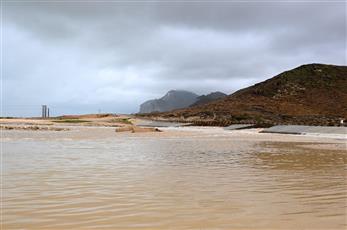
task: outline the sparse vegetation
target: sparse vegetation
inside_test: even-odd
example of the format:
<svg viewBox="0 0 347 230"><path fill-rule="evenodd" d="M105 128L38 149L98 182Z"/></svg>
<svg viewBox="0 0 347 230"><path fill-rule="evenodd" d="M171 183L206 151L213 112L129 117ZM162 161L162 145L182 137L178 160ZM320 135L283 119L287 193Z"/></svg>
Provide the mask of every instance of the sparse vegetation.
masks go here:
<svg viewBox="0 0 347 230"><path fill-rule="evenodd" d="M86 120L82 120L77 118L73 118L71 119L67 119L53 120L53 122L62 123L79 123L90 122Z"/></svg>
<svg viewBox="0 0 347 230"><path fill-rule="evenodd" d="M132 124L132 121L131 123L130 118L115 118L113 119L109 122L115 123L130 124Z"/></svg>

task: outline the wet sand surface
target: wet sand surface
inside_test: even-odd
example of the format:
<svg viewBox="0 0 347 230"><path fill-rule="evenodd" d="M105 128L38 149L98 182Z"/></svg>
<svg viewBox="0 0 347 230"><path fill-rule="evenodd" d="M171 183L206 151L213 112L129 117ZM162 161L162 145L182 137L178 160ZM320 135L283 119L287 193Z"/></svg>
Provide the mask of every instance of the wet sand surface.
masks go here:
<svg viewBox="0 0 347 230"><path fill-rule="evenodd" d="M226 131L221 128L200 128L196 127L176 128L167 128L159 133L115 133L114 128L88 127L71 126L68 131L36 131L2 130L3 168L3 212L2 229L201 229L346 229L347 187L346 175L347 163L346 140L320 137L276 134L260 134L253 130Z"/></svg>

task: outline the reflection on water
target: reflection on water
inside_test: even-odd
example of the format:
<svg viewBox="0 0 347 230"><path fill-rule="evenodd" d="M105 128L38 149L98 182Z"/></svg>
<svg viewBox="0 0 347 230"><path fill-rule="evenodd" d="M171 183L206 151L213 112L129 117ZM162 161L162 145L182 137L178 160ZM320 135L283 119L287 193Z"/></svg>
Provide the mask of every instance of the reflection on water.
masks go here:
<svg viewBox="0 0 347 230"><path fill-rule="evenodd" d="M255 228L260 229L279 228L346 229L346 153L342 151L312 150L296 147L292 144L256 144L216 138L202 140L194 137L182 138L131 138L121 136L113 140L43 141L9 141L4 143L3 194L3 227L7 229L20 228L43 229L99 228L124 229L128 228L219 229Z"/></svg>

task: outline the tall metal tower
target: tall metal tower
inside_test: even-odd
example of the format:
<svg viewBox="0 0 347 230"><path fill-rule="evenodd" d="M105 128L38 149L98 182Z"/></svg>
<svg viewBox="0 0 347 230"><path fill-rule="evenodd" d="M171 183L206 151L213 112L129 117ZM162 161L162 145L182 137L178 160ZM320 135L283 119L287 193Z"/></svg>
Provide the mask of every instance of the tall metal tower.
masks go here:
<svg viewBox="0 0 347 230"><path fill-rule="evenodd" d="M50 111L48 107L46 106L48 105L42 105L42 118L45 118L50 117Z"/></svg>

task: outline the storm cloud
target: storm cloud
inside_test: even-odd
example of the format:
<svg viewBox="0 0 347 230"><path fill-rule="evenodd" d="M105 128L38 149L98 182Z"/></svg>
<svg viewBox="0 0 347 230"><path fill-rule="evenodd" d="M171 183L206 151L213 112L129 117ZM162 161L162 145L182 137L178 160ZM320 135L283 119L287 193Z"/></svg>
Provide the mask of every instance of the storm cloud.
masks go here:
<svg viewBox="0 0 347 230"><path fill-rule="evenodd" d="M308 63L346 64L346 7L344 2L262 2L250 1L210 2L136 1L132 2L120 1L81 2L75 1L8 1L3 3L3 90L2 95L3 107L2 116L32 116L40 114L40 104L46 104L51 107L54 115L73 113L96 113L100 108L102 112L113 112L128 113L137 112L139 104L148 99L160 97L169 89L183 89L202 94L218 90L229 94L238 89L266 79L286 70Z"/></svg>

